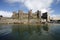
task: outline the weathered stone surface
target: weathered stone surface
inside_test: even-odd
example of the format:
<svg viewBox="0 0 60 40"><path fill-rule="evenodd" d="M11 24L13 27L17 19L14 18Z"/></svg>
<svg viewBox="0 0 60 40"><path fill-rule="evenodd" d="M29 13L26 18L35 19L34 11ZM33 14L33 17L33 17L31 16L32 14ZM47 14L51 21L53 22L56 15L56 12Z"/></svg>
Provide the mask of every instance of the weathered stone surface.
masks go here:
<svg viewBox="0 0 60 40"><path fill-rule="evenodd" d="M37 18L41 18L41 11L37 10Z"/></svg>
<svg viewBox="0 0 60 40"><path fill-rule="evenodd" d="M37 10L37 17L40 24L41 22L41 11Z"/></svg>
<svg viewBox="0 0 60 40"><path fill-rule="evenodd" d="M31 19L32 15L32 11L31 9L28 13L28 18Z"/></svg>
<svg viewBox="0 0 60 40"><path fill-rule="evenodd" d="M15 19L19 18L18 17L17 13L15 12L13 12L12 18Z"/></svg>
<svg viewBox="0 0 60 40"><path fill-rule="evenodd" d="M18 17L19 19L23 19L23 12L24 11L20 10L18 12Z"/></svg>

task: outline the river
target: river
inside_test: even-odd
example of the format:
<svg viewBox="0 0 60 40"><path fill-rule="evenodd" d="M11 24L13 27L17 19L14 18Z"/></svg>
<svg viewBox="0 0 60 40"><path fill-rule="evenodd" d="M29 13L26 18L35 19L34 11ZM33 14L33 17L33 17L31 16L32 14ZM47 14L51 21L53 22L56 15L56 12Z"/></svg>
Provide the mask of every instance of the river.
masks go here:
<svg viewBox="0 0 60 40"><path fill-rule="evenodd" d="M0 24L0 40L60 40L60 24L52 24L48 25L48 24L41 26L43 25L25 25L13 24Z"/></svg>

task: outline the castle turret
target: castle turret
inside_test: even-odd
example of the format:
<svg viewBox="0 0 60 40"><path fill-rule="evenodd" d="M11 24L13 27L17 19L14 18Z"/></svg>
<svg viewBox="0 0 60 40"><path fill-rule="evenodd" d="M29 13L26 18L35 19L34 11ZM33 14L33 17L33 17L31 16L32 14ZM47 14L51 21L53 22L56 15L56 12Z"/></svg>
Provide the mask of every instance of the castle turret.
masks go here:
<svg viewBox="0 0 60 40"><path fill-rule="evenodd" d="M37 17L40 23L41 23L41 11L37 10Z"/></svg>
<svg viewBox="0 0 60 40"><path fill-rule="evenodd" d="M14 19L18 18L17 17L16 14L17 14L14 10L12 17Z"/></svg>
<svg viewBox="0 0 60 40"><path fill-rule="evenodd" d="M18 17L19 19L23 19L23 12L24 11L20 10L18 12Z"/></svg>
<svg viewBox="0 0 60 40"><path fill-rule="evenodd" d="M31 18L32 16L32 11L31 9L28 13L28 18Z"/></svg>
<svg viewBox="0 0 60 40"><path fill-rule="evenodd" d="M48 12L47 13L47 22L50 22L50 16Z"/></svg>
<svg viewBox="0 0 60 40"><path fill-rule="evenodd" d="M28 13L28 22L30 22L30 20L32 17L32 11L31 9Z"/></svg>
<svg viewBox="0 0 60 40"><path fill-rule="evenodd" d="M49 22L50 21L50 17L48 13L49 12L45 12L44 14L43 12L42 19L46 19L46 22Z"/></svg>

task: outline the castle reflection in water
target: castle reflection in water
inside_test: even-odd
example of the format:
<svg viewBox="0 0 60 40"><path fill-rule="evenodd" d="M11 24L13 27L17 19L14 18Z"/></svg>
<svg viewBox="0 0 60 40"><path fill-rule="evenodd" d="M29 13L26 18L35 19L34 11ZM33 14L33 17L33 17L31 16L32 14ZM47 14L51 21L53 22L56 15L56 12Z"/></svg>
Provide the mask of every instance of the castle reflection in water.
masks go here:
<svg viewBox="0 0 60 40"><path fill-rule="evenodd" d="M43 40L48 39L46 40L51 40L51 37L48 31L49 31L48 25L46 24L45 26L45 23L42 27L42 25L30 25L26 26L28 25L24 25L18 26L20 25L14 25L13 29L12 30L14 36L17 37L18 40Z"/></svg>

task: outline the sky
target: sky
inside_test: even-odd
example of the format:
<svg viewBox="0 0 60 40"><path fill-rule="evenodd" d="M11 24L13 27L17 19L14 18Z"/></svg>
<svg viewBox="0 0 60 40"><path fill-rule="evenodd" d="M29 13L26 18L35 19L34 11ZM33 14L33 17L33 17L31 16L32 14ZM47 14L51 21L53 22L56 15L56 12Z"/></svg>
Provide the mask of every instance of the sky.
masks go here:
<svg viewBox="0 0 60 40"><path fill-rule="evenodd" d="M1 15L5 17L11 17L13 15L13 11L19 12L17 11L20 10L24 10L22 11L27 12L32 9L32 12L37 12L35 11L40 10L42 13L47 12L49 13L51 17L55 17L59 16L60 18L60 0L0 0L0 15Z"/></svg>

